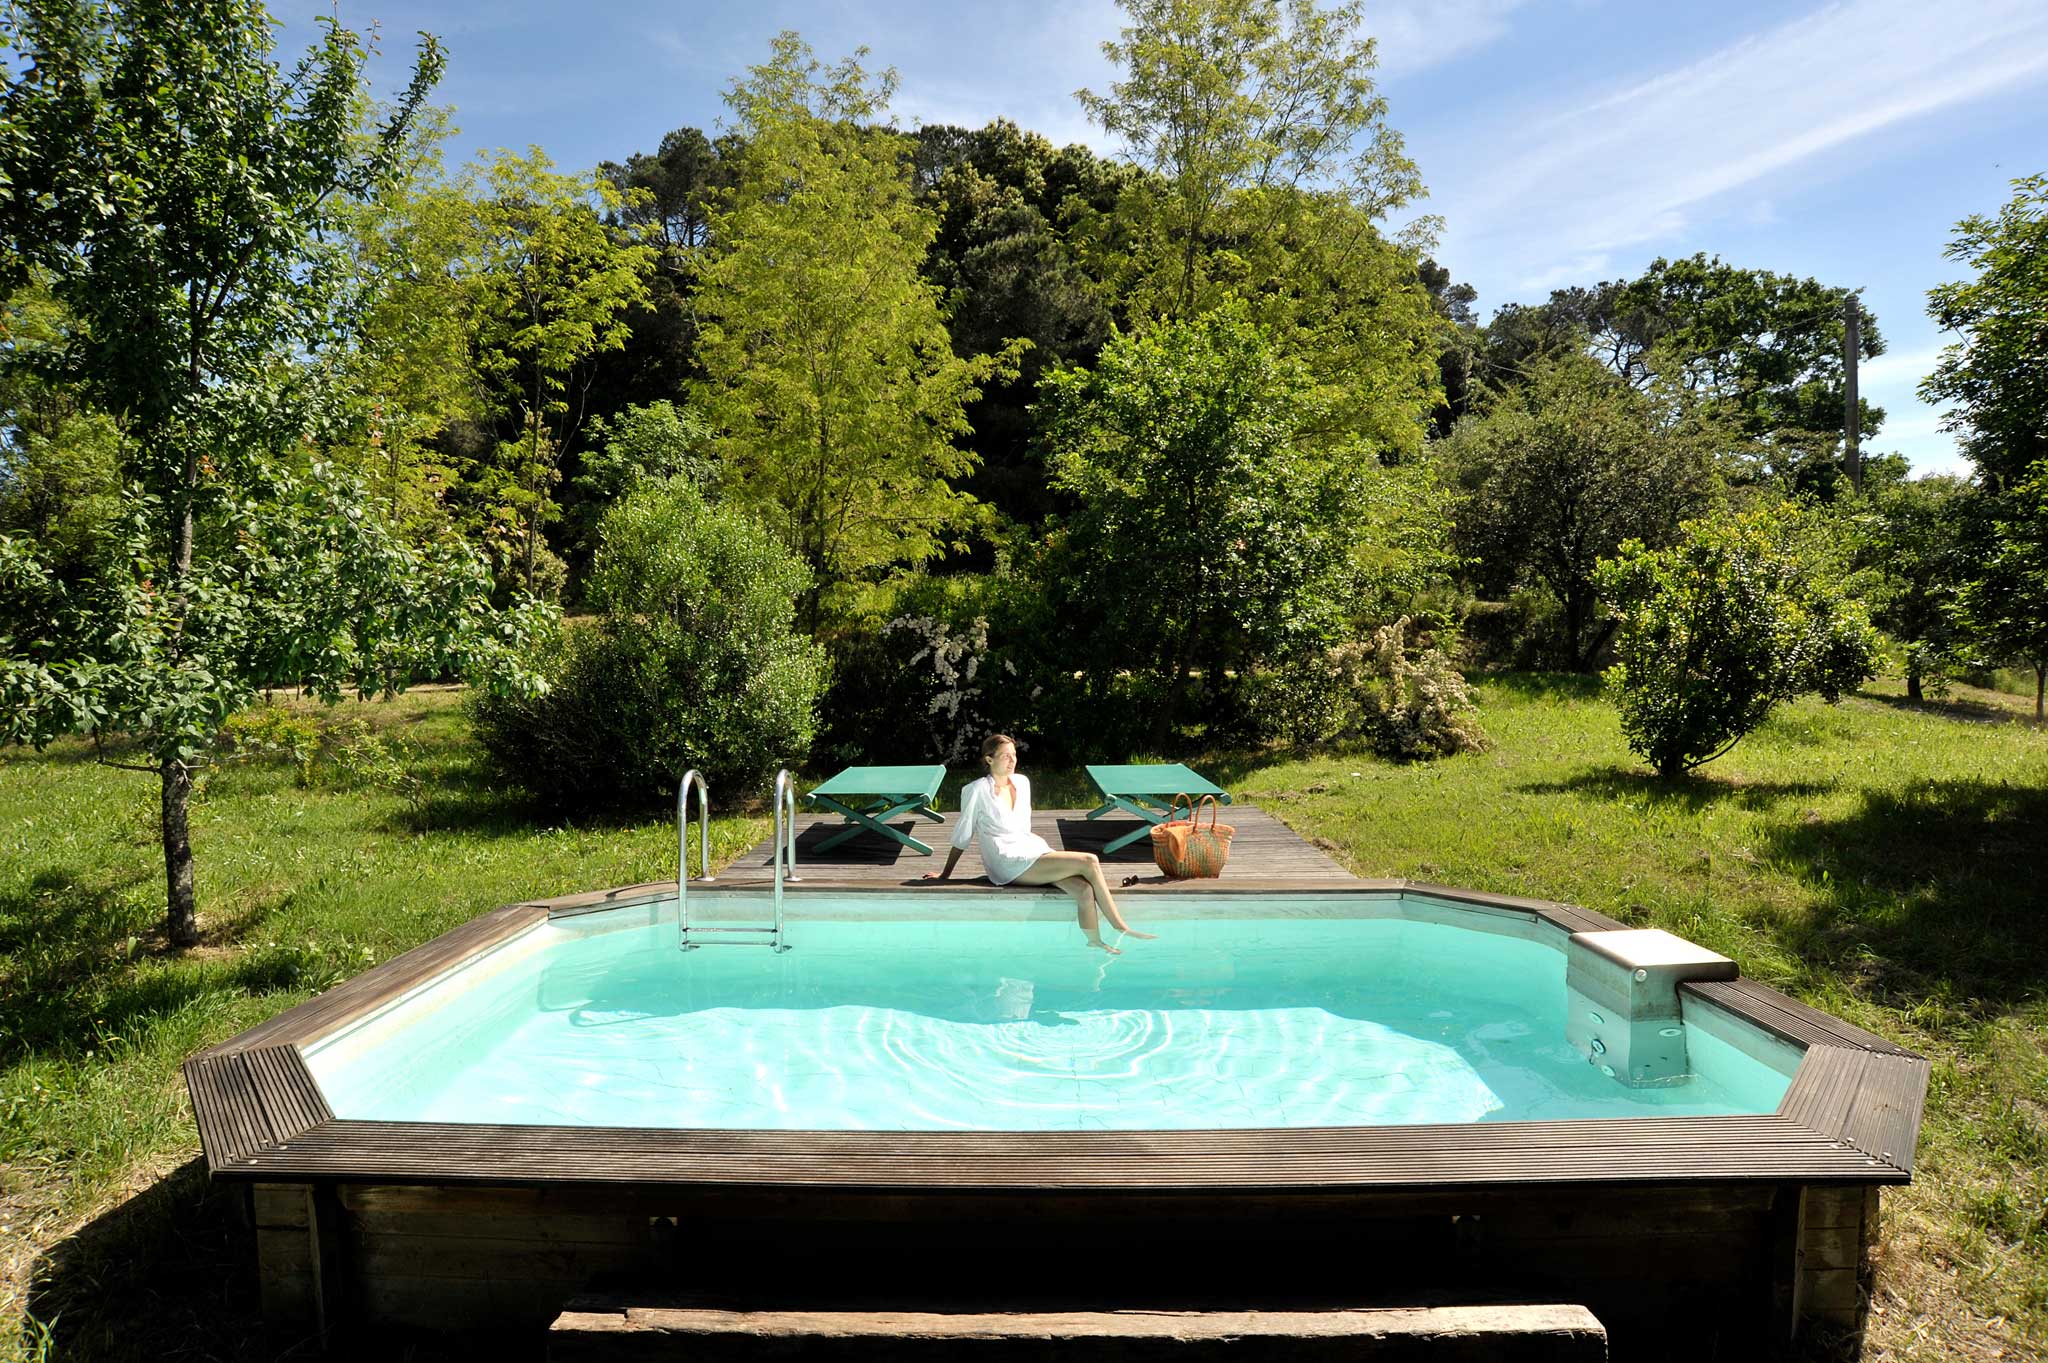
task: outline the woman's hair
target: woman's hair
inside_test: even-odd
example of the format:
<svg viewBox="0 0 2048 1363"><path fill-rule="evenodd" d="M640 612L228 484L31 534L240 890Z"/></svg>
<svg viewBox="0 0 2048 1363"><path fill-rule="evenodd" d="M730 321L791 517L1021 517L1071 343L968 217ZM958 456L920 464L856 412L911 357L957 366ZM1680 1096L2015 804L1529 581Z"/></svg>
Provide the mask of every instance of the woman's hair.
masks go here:
<svg viewBox="0 0 2048 1363"><path fill-rule="evenodd" d="M986 738L981 746L981 756L985 760L992 758L1001 747L1007 744L1014 748L1016 744L1014 739L1008 735L1000 733L992 733Z"/></svg>

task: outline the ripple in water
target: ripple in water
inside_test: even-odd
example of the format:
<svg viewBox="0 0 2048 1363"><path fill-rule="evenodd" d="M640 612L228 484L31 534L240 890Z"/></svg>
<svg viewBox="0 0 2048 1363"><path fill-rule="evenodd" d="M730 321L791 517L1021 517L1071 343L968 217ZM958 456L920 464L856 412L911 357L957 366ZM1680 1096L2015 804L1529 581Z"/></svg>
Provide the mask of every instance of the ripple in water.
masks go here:
<svg viewBox="0 0 2048 1363"><path fill-rule="evenodd" d="M842 1006L806 1010L718 1008L640 1021L640 1026L563 1031L514 1049L518 1064L490 1060L470 1070L434 1104L452 1115L484 1101L500 1121L733 1128L1082 1130L1351 1125L1479 1120L1502 1104L1467 1061L1448 1046L1313 1007L1240 1011L1111 1009L1047 1012L1003 1023L966 1022L883 1008ZM593 1078L563 1083L565 1072Z"/></svg>

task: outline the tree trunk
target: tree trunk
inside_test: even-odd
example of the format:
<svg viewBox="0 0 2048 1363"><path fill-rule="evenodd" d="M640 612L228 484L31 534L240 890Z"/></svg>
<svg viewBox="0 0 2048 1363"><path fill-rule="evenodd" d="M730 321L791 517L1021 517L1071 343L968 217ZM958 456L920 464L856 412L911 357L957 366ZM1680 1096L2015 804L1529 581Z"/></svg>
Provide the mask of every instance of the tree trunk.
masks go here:
<svg viewBox="0 0 2048 1363"><path fill-rule="evenodd" d="M2048 693L2048 659L2034 664L2037 677L2035 718L2038 722L2044 720L2044 693Z"/></svg>
<svg viewBox="0 0 2048 1363"><path fill-rule="evenodd" d="M1923 701L1923 685L1920 671L1917 666L1909 664L1906 675L1907 697L1910 701L1919 702Z"/></svg>
<svg viewBox="0 0 2048 1363"><path fill-rule="evenodd" d="M1182 696L1199 639L1196 620L1191 618L1184 631L1165 700L1156 716L1149 745L1153 754L1163 753L1171 732L1172 723L1181 706Z"/></svg>
<svg viewBox="0 0 2048 1363"><path fill-rule="evenodd" d="M1586 670L1581 651L1581 635L1587 610L1586 603L1577 592L1567 592L1564 597L1565 615L1565 656L1570 670L1576 673Z"/></svg>
<svg viewBox="0 0 2048 1363"><path fill-rule="evenodd" d="M161 829L167 877L167 935L173 947L189 947L197 944L195 881L188 823L189 801L192 784L191 768L177 758L166 758L160 768L162 784Z"/></svg>

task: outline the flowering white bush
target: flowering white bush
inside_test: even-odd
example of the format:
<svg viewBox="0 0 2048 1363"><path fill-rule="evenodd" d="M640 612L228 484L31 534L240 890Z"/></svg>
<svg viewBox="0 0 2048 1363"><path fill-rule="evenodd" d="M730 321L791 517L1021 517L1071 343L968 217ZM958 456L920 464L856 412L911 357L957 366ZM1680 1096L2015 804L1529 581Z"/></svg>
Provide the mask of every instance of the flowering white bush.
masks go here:
<svg viewBox="0 0 2048 1363"><path fill-rule="evenodd" d="M912 651L904 663L900 694L920 705L923 726L930 739L932 755L949 764L960 762L977 753L982 739L994 727L986 711L985 677L991 665L988 620L980 616L956 628L943 620L927 615L906 615L893 618L881 627L880 636L898 646L909 645ZM999 665L1014 677L1015 665L1004 659Z"/></svg>

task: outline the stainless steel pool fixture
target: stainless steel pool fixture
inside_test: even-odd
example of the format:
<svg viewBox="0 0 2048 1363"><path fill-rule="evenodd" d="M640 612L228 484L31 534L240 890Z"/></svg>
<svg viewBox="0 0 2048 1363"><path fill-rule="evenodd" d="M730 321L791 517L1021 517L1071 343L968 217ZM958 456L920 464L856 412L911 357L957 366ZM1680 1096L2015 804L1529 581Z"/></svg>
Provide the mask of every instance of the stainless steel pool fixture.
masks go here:
<svg viewBox="0 0 2048 1363"><path fill-rule="evenodd" d="M793 777L786 769L778 773L775 789L775 870L773 923L769 926L718 924L693 928L688 913L687 839L689 791L694 787L699 797L700 859L705 872L699 882L713 881L708 852L708 784L695 769L686 772L678 788L678 862L677 893L678 945L683 951L709 945L766 945L778 951L786 950L782 896L784 851L786 845L789 871L787 879L794 882L794 802Z"/></svg>
<svg viewBox="0 0 2048 1363"><path fill-rule="evenodd" d="M783 890L785 882L796 883L798 879L795 862L795 828L796 802L793 773L786 769L778 770L774 791L775 821L774 853L775 857L773 900L773 936L770 940L777 951L785 950Z"/></svg>
<svg viewBox="0 0 2048 1363"><path fill-rule="evenodd" d="M694 786L697 793L700 825L700 882L714 881L708 849L709 816L708 811L708 783L697 770L691 769L685 773L678 787L677 806L678 832L678 892L680 898L687 882L687 814L689 793Z"/></svg>

